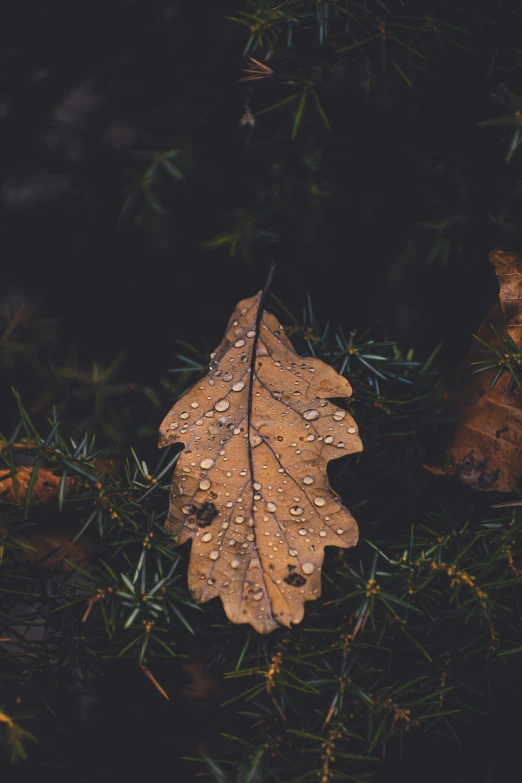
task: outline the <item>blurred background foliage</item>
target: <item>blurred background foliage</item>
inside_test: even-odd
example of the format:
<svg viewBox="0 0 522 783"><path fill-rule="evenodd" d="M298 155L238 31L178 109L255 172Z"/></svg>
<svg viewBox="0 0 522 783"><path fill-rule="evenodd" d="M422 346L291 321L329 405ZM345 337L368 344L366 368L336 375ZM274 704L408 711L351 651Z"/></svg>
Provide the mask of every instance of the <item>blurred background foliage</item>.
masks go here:
<svg viewBox="0 0 522 783"><path fill-rule="evenodd" d="M0 323L1 429L8 439L21 417L13 386L43 441L21 430L32 443L10 458L16 439L4 451L5 470L45 463L60 474L99 483L100 460L113 459L121 471L112 490L120 499L146 492L149 472L140 463L156 465L156 428L171 404L204 369L235 302L262 288L270 260L277 264L273 305L302 352L319 351L355 384L355 412L365 431L368 461L344 466L336 481L371 541L380 541L388 558L393 540L409 535L411 519L430 513L432 534L422 533L414 545L426 553L422 536L459 541L452 560L468 551L467 568L480 570L478 550L492 552L483 579L501 580L492 600L517 605L505 572L497 576L498 557L518 548L501 537L519 524L512 508L490 521L489 501L427 477L420 466L446 426L441 407L443 380L469 348L471 337L495 300L497 286L487 258L489 250L520 248L522 88L520 84L522 5L518 0L480 0L473 4L449 0L305 0L273 1L114 0L95 6L71 0L42 5L30 0L6 0L0 9L0 126L0 238L3 260ZM280 637L251 652L244 629L220 628L219 609L206 609L195 647L187 646L190 671L157 664L174 692L182 693L191 670L205 694L200 703L180 694L174 706L189 717L183 727L136 664L143 642L117 662L107 659L97 670L97 696L79 698L66 673L58 701L38 723L39 742L29 766L5 773L15 782L31 774L81 780L112 780L137 775L180 767L180 779L191 779L194 764L178 761L183 754L221 756L221 745L189 743L190 734L212 734L226 697L205 671L228 643L237 670L272 660ZM430 731L400 763L400 741L378 776L448 775L452 783L509 779L520 720L515 654L487 666L480 630L472 631L473 694L483 688L488 705L470 696L473 709L489 713L460 729L464 751L441 737L454 729ZM269 738L250 738L241 772L208 758L209 779L246 783L268 779L267 768L287 782L271 744L280 742L275 728ZM143 509L135 508L124 521L126 547L117 553L118 570L133 582L147 525L160 525L164 499L156 489ZM63 507L58 532L79 531L95 510L87 533L118 549L114 518L102 516L93 487L68 516ZM354 717L366 739L346 742L381 757L390 726L375 707ZM9 709L24 716L16 677L0 721L13 748L28 724L13 724ZM346 617L362 610L357 585L377 568L369 547L361 566L349 555L355 599ZM353 729L337 720L330 736L320 720L311 734L334 743ZM328 680L352 676L344 671L314 673L317 689L339 695ZM94 612L96 657L105 655L107 624ZM463 626L490 630L476 594L471 621L460 616ZM40 571L36 580L54 612L68 594L45 587ZM517 648L516 631L505 620L502 652ZM255 718L273 729L272 694ZM30 499L22 521L43 525L49 513L33 512ZM371 670L359 673L378 702L378 676ZM367 780L349 765L327 779ZM163 578L161 555L149 577L155 586ZM409 658L398 656L397 680L412 667ZM7 508L8 527L20 524L20 509ZM129 752L129 738L150 748L148 753ZM178 617L168 634L191 633ZM65 638L80 619L73 604ZM443 667L428 699L439 699ZM360 667L376 641L370 638L358 659ZM312 613L323 634L327 622L314 606ZM18 580L18 554L9 566L10 579ZM473 759L468 749L479 736L482 751ZM118 603L121 638L128 615ZM433 594L445 628L446 610ZM440 565L442 554L434 549L430 561Z"/></svg>

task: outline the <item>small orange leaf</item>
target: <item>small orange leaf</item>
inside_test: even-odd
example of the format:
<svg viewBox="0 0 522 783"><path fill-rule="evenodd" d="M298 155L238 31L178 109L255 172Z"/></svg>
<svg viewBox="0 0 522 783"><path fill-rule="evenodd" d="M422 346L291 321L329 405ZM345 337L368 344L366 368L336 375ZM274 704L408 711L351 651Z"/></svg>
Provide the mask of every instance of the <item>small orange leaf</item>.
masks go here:
<svg viewBox="0 0 522 783"><path fill-rule="evenodd" d="M25 503L28 488L34 468L26 466L20 466L14 474L9 470L0 470L0 498L21 505ZM31 503L48 503L57 499L61 478L46 468L40 466L31 494ZM77 478L72 477L67 480L67 495L77 483Z"/></svg>
<svg viewBox="0 0 522 783"><path fill-rule="evenodd" d="M186 446L178 461L172 483L167 528L179 544L192 539L188 581L194 597L201 603L219 596L229 619L235 623L249 623L261 634L302 621L305 601L317 599L321 592L321 572L325 546L352 547L358 542L358 525L329 485L326 469L328 461L363 450L353 417L326 398L348 398L352 390L348 381L319 359L298 357L274 315L263 311L264 290L255 297L239 302L229 322L223 341L211 356L210 373L175 404L160 427L160 447L182 442Z"/></svg>

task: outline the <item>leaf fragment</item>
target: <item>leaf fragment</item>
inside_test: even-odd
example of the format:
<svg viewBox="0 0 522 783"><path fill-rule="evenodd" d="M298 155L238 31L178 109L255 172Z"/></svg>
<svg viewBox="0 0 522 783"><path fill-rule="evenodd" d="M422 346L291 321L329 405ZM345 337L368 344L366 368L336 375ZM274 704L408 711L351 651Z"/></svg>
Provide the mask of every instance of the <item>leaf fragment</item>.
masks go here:
<svg viewBox="0 0 522 783"><path fill-rule="evenodd" d="M442 467L426 466L434 475L454 475L475 490L507 492L512 491L522 473L522 388L508 367L518 374L522 344L522 254L494 250L488 257L495 269L500 288L498 301L481 326L473 346L453 377L446 400L446 409L450 415L459 417L460 421L449 442Z"/></svg>

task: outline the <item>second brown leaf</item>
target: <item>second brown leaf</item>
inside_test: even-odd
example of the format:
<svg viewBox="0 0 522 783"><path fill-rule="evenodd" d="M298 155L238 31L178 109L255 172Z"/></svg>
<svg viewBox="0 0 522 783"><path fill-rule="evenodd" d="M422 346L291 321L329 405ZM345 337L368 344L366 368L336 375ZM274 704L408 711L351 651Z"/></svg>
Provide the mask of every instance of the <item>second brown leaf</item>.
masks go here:
<svg viewBox="0 0 522 783"><path fill-rule="evenodd" d="M508 492L513 490L522 472L522 388L509 369L509 362L517 364L522 347L522 254L494 250L489 257L495 269L499 285L499 300L481 326L471 351L455 373L446 401L446 408L449 414L461 419L447 447L443 466L427 468L437 475L454 475L475 490ZM485 360L485 344L491 346L491 368L477 373ZM513 347L512 352L506 351L507 341Z"/></svg>

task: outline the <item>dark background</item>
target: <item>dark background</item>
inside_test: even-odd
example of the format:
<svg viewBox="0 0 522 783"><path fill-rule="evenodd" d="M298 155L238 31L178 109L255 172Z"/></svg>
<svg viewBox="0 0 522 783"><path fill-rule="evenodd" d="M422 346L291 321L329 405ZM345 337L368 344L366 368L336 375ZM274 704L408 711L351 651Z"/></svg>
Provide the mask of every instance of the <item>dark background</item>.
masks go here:
<svg viewBox="0 0 522 783"><path fill-rule="evenodd" d="M493 25L473 18L472 54L455 47L439 53L411 88L394 73L378 74L366 95L357 58L343 62L320 94L333 131L310 120L296 142L291 142L285 115L277 112L260 117L252 134L239 124L250 85L240 84L244 30L226 19L237 10L234 4L158 0L145 4L112 1L97 9L83 3L6 2L2 11L2 122L1 170L3 295L20 294L42 315L58 318L60 334L79 347L81 358L107 360L123 348L132 360L132 376L143 381L172 360L173 341L180 338L198 343L203 336L215 342L235 301L261 288L271 259L278 265L273 291L298 314L309 291L319 315L350 327L380 327L392 337L428 350L442 340L452 361L462 355L494 296L495 283L487 258L490 249L517 247L517 236L491 221L520 198L517 176L503 164L508 138L502 130L477 127L478 122L499 113L490 95L504 75L497 66L508 37L514 37L511 20L498 9ZM184 183L164 182L166 214L161 216L146 204L118 220L128 189L135 181L125 173L136 165L131 149L182 149L187 158ZM209 250L202 243L232 227L239 211L266 215L264 227L277 234L277 241L253 241L251 259L229 257L226 247ZM303 197L303 158L316 155L316 180L329 194L317 213ZM450 252L430 262L429 255L442 232L418 224L455 219L445 234ZM332 55L306 34L289 55L294 60ZM271 103L254 82L253 108Z"/></svg>

